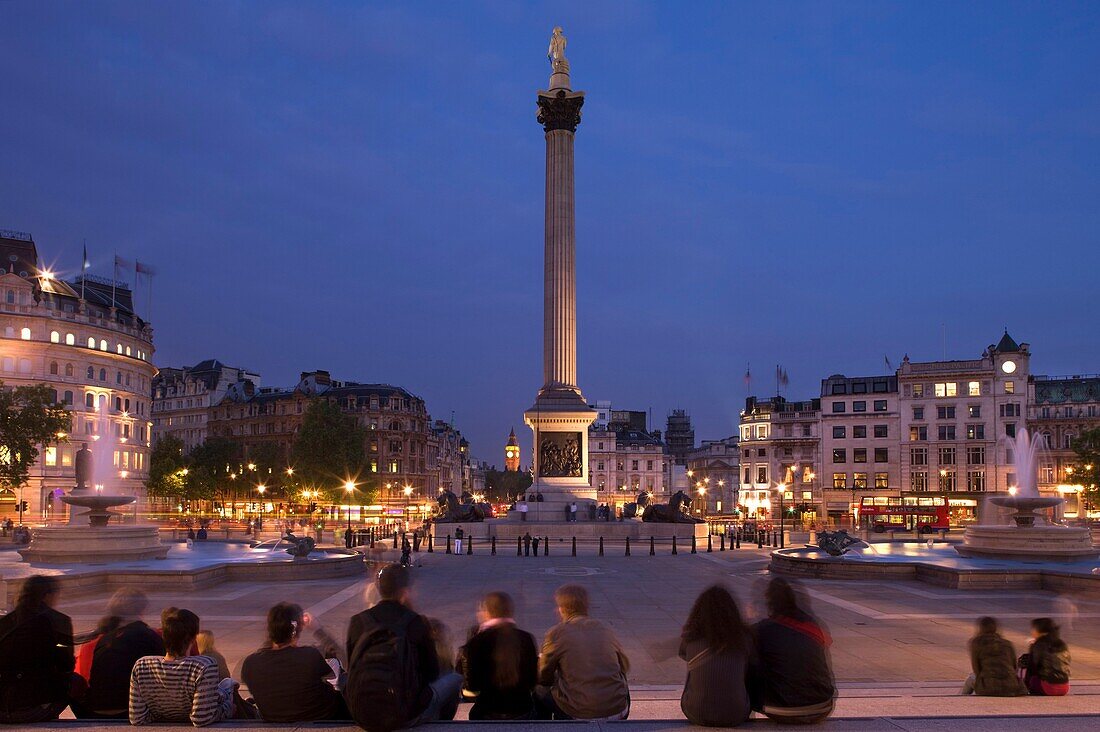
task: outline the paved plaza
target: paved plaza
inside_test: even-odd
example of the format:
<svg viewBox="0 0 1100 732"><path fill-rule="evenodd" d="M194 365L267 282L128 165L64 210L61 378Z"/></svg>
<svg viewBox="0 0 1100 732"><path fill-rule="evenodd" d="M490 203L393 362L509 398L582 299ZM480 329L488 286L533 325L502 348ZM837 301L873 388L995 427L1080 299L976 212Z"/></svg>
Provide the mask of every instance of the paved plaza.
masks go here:
<svg viewBox="0 0 1100 732"><path fill-rule="evenodd" d="M651 558L645 549L630 556L598 556L586 547L574 558L564 544L554 546L549 557L515 557L514 550L490 557L484 549L476 555L417 554L415 601L418 611L442 620L450 630L452 645L460 645L473 621L477 599L488 590L503 589L515 596L519 623L539 638L556 620L551 593L560 584L572 581L587 586L593 601L592 614L610 624L619 636L632 663L630 681L633 688L658 693L683 683L685 665L675 656L678 633L699 590L720 581L735 591L747 616L760 617L762 586L767 579L768 550L751 549L670 556L667 547ZM859 695L862 688L895 687L906 694L922 687L939 694L953 689L970 672L966 644L976 617L988 614L998 618L1020 653L1024 648L1029 618L1051 615L1061 624L1072 651L1074 685L1081 691L1100 682L1100 599L1059 596L1043 591L957 591L915 582L804 581L816 611L832 634L834 670L845 696ZM263 642L266 609L279 600L298 602L340 641L351 615L363 609L368 578L277 583L229 582L198 591L174 591L170 585L150 594L150 615L171 604L198 612L205 628L214 631L235 675L243 658ZM73 617L76 631L90 630L104 609L109 589L64 596L61 609Z"/></svg>

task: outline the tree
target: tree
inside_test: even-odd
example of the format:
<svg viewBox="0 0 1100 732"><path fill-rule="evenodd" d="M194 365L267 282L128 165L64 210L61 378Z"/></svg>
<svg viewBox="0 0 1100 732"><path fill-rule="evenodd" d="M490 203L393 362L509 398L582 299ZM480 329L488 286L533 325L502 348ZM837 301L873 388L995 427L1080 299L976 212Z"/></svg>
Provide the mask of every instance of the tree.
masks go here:
<svg viewBox="0 0 1100 732"><path fill-rule="evenodd" d="M71 415L64 407L56 403L56 392L43 384L5 388L0 381L0 485L10 490L17 490L27 483L31 466L39 459L39 446L64 440L71 427Z"/></svg>
<svg viewBox="0 0 1100 732"><path fill-rule="evenodd" d="M188 462L183 454L184 446L182 441L170 434L160 437L150 456L149 480L145 483L149 495L168 498L187 498L188 476Z"/></svg>
<svg viewBox="0 0 1100 732"><path fill-rule="evenodd" d="M1082 485L1082 497L1090 506L1096 506L1100 499L1100 427L1089 430L1084 431L1072 442L1072 448L1076 454L1075 462L1067 470L1073 483Z"/></svg>
<svg viewBox="0 0 1100 732"><path fill-rule="evenodd" d="M187 477L186 498L202 500L212 500L220 494L224 495L231 483L229 466L236 459L236 446L226 438L209 438L193 450L190 456L189 471Z"/></svg>
<svg viewBox="0 0 1100 732"><path fill-rule="evenodd" d="M532 478L529 472L523 471L506 471L488 470L485 477L486 487L486 493L490 501L509 501L518 496L525 494L532 484Z"/></svg>
<svg viewBox="0 0 1100 732"><path fill-rule="evenodd" d="M366 431L350 416L344 414L336 403L326 400L316 400L307 409L300 429L293 443L290 456L296 483L302 487L326 492L332 500L338 498L345 483L350 480L355 482L360 491L356 499L362 503L370 500L378 485L365 470L366 458L364 444L367 437Z"/></svg>

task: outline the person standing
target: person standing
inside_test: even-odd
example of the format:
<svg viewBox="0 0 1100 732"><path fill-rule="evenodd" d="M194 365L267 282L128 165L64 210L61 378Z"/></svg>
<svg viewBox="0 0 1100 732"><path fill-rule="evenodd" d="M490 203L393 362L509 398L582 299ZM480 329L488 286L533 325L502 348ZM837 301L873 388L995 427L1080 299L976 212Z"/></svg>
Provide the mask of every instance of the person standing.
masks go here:
<svg viewBox="0 0 1100 732"><path fill-rule="evenodd" d="M1028 691L1024 683L1016 673L1016 655L1011 642L1000 635L994 618L986 616L979 619L977 623L977 633L969 642L969 650L973 672L969 675L964 684L962 695L970 695L1002 697L1027 695Z"/></svg>
<svg viewBox="0 0 1100 732"><path fill-rule="evenodd" d="M554 598L561 623L548 630L543 643L539 663L536 702L544 719L626 719L629 713L630 699L626 676L629 670L629 662L613 632L601 622L588 616L589 604L587 591L579 585L564 585L555 592Z"/></svg>
<svg viewBox="0 0 1100 732"><path fill-rule="evenodd" d="M826 632L800 603L793 587L786 580L778 577L771 579L764 592L769 617L755 625L755 663L749 674L754 684L750 691L754 709L779 722L812 724L826 719L832 712L836 693L828 653L831 640Z"/></svg>
<svg viewBox="0 0 1100 732"><path fill-rule="evenodd" d="M716 585L703 591L695 601L682 632L679 656L687 662L687 676L681 698L681 708L690 723L701 726L733 727L748 721L752 711L746 683L746 677L751 645L751 632L744 622L735 600L726 588Z"/></svg>
<svg viewBox="0 0 1100 732"><path fill-rule="evenodd" d="M24 580L14 611L0 618L0 723L27 724L55 720L70 702L74 663L72 620L55 609L60 596L60 585L54 577L35 575Z"/></svg>
<svg viewBox="0 0 1100 732"><path fill-rule="evenodd" d="M533 551L532 554L537 557L539 554L539 549L540 539L536 536L532 538L532 547Z"/></svg>
<svg viewBox="0 0 1100 732"><path fill-rule="evenodd" d="M368 730L384 730L411 727L428 722L453 718L457 707L463 677L456 673L440 674L440 662L428 620L411 609L411 575L408 569L396 564L388 564L379 571L376 583L381 599L378 604L352 617L347 632L346 645L349 662L345 699L353 719Z"/></svg>
<svg viewBox="0 0 1100 732"><path fill-rule="evenodd" d="M470 720L508 720L531 719L534 715L533 693L537 677L538 653L533 636L517 627L514 618L514 602L506 592L489 592L479 605L477 632L467 641L460 654L464 659L465 689L476 695L470 714Z"/></svg>
<svg viewBox="0 0 1100 732"><path fill-rule="evenodd" d="M523 538L524 556L530 556L530 552L532 540L532 538L529 532L526 532ZM537 552L537 546L536 549Z"/></svg>
<svg viewBox="0 0 1100 732"><path fill-rule="evenodd" d="M1070 692L1070 655L1068 646L1060 637L1059 627L1048 617L1032 619L1031 626L1032 640L1029 650L1020 660L1025 673L1024 681L1031 695L1064 696Z"/></svg>
<svg viewBox="0 0 1100 732"><path fill-rule="evenodd" d="M576 522L577 518L577 514L578 508L576 502L571 502L569 508L569 520L572 522Z"/></svg>
<svg viewBox="0 0 1100 732"><path fill-rule="evenodd" d="M462 555L464 532L461 526L460 526L455 529L454 548L454 553L457 555Z"/></svg>
<svg viewBox="0 0 1100 732"><path fill-rule="evenodd" d="M517 508L522 522L527 522L527 514L529 509L528 505L526 501L519 501Z"/></svg>

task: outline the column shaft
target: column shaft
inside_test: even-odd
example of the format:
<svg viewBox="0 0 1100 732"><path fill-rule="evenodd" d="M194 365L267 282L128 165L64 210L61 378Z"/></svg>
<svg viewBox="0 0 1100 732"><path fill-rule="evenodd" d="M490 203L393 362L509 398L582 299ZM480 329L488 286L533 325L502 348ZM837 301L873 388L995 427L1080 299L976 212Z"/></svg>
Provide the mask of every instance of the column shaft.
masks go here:
<svg viewBox="0 0 1100 732"><path fill-rule="evenodd" d="M574 199L574 132L557 128L546 133L545 265L544 280L544 389L577 388L576 359L575 213Z"/></svg>

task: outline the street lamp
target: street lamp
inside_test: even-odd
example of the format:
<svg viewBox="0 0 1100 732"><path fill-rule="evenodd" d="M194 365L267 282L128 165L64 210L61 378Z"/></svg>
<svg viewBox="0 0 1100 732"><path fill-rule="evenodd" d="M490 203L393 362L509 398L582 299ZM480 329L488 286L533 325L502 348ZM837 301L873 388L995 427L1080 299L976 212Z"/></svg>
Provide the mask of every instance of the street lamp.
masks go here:
<svg viewBox="0 0 1100 732"><path fill-rule="evenodd" d="M346 543L350 549L351 537L351 497L356 487L355 483L349 480L343 485L346 492L348 502L347 511L347 538Z"/></svg>
<svg viewBox="0 0 1100 732"><path fill-rule="evenodd" d="M262 513L263 505L263 498L266 491L266 485L260 484L256 487L260 497L260 502L257 511L257 524L261 523L260 522L260 514Z"/></svg>
<svg viewBox="0 0 1100 732"><path fill-rule="evenodd" d="M783 483L779 483L776 488L778 493L779 501L780 525L780 548L785 548L785 542L784 535L785 531L784 498L785 490L787 486Z"/></svg>
<svg viewBox="0 0 1100 732"><path fill-rule="evenodd" d="M697 484L697 493L699 497L700 507L699 512L705 514L705 501L706 489L701 481L700 483Z"/></svg>
<svg viewBox="0 0 1100 732"><path fill-rule="evenodd" d="M405 498L405 512L404 516L405 522L405 528L409 527L408 526L408 522L409 502L413 489L411 485L405 485L402 490L404 494Z"/></svg>

